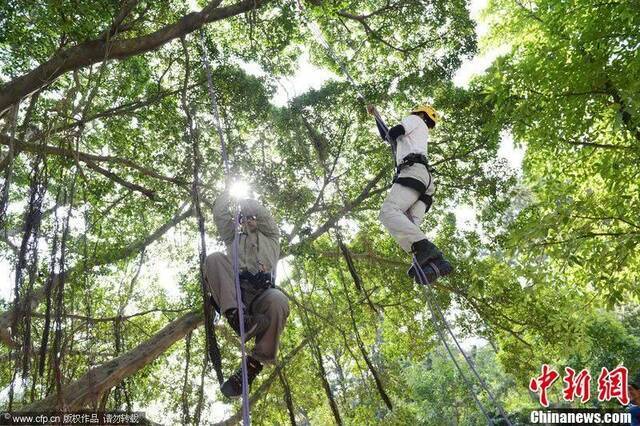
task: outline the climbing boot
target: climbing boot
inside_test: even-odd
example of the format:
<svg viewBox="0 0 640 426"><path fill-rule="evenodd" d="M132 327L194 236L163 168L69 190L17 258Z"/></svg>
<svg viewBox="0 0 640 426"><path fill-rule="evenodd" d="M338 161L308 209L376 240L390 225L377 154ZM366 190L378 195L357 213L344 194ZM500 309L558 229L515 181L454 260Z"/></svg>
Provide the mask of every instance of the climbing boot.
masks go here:
<svg viewBox="0 0 640 426"><path fill-rule="evenodd" d="M248 314L245 312L243 316L244 318L244 323L245 341L249 340L253 337L261 334L265 332L269 325L269 318L262 314ZM240 336L240 327L239 314L237 308L233 308L226 311L225 315L231 328L235 331L238 336Z"/></svg>
<svg viewBox="0 0 640 426"><path fill-rule="evenodd" d="M442 256L442 254L438 248L432 243L428 239L424 239L413 243L411 248L414 255L419 265L424 268L430 261ZM416 275L413 264L408 272L408 276L415 277Z"/></svg>
<svg viewBox="0 0 640 426"><path fill-rule="evenodd" d="M221 387L221 391L223 395L229 398L239 397L242 393L242 366L235 371L235 373L226 380ZM248 382L249 388L264 366L259 361L248 355L246 359Z"/></svg>
<svg viewBox="0 0 640 426"><path fill-rule="evenodd" d="M453 269L451 264L441 256L435 259L431 260L426 264L422 266L423 277L415 273L414 265L413 264L407 273L419 284L431 284L441 277L443 277L452 273ZM426 279L426 283L422 281Z"/></svg>
<svg viewBox="0 0 640 426"><path fill-rule="evenodd" d="M432 243L425 238L412 244L412 251L425 276L428 283L432 283L442 276L446 276L452 272L452 268L449 262L445 260L441 251ZM421 277L416 272L414 263L406 273L418 283L422 283Z"/></svg>
<svg viewBox="0 0 640 426"><path fill-rule="evenodd" d="M420 265L425 265L431 260L442 256L441 251L433 243L426 239L425 239L412 243L412 251L416 257Z"/></svg>

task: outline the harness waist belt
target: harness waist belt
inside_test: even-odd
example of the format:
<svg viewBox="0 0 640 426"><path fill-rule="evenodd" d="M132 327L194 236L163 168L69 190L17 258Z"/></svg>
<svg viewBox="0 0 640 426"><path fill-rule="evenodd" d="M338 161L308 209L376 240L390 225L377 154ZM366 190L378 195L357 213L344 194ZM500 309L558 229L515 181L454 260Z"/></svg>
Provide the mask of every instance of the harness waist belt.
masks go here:
<svg viewBox="0 0 640 426"><path fill-rule="evenodd" d="M255 274L253 274L245 270L239 274L240 280L247 281L251 284L257 288L264 289L276 287L273 282L271 273L261 271Z"/></svg>
<svg viewBox="0 0 640 426"><path fill-rule="evenodd" d="M397 172L393 182L413 189L419 193L419 197L418 199L424 203L426 207L426 212L428 212L433 202L432 195L427 194L428 187L426 186L419 180L411 177L399 177L400 172L405 168L417 163L424 165L431 174L431 170L429 166L425 155L414 153L404 156L402 163L397 168Z"/></svg>
<svg viewBox="0 0 640 426"><path fill-rule="evenodd" d="M404 168L409 167L416 163L423 164L430 172L430 168L425 155L422 154L412 153L403 158L402 162L398 165L396 171L398 175Z"/></svg>

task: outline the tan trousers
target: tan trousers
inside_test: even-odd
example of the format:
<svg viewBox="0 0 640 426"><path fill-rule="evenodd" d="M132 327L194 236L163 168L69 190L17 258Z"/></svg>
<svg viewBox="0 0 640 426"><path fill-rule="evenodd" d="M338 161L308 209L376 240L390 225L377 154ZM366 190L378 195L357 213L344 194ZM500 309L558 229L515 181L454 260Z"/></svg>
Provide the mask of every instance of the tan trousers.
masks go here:
<svg viewBox="0 0 640 426"><path fill-rule="evenodd" d="M263 363L271 363L275 362L279 343L279 339L289 314L288 298L279 290L271 288L266 290L251 302L251 314L265 314L270 322L269 326L263 334L256 336L256 341L251 356ZM213 253L207 257L205 264L205 276L209 289L222 314L231 308L237 308L236 291L232 262L226 254L220 253Z"/></svg>
<svg viewBox="0 0 640 426"><path fill-rule="evenodd" d="M383 203L379 214L379 218L381 222L395 240L407 253L411 252L411 245L415 242L427 238L420 226L426 210L426 206L423 202L418 200L420 194L414 189L395 183L391 189ZM431 195L434 191L434 184L429 173L423 165L419 164L415 164L406 168L400 173L400 177L410 177L421 181L427 189L427 194Z"/></svg>

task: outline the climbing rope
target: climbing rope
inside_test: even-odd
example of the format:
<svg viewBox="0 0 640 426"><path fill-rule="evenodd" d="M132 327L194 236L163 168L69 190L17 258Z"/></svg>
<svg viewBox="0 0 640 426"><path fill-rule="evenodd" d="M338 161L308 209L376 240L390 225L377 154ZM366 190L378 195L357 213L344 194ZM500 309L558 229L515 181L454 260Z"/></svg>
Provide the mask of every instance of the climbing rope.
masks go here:
<svg viewBox="0 0 640 426"><path fill-rule="evenodd" d="M191 195L199 232L199 274L203 304L205 332L205 344L208 356L213 366L218 381L221 386L224 381L221 362L221 357L214 326L215 318L214 310L212 301L208 294L205 275L205 264L207 256L206 243L206 231L204 218L201 207L201 198L199 189L201 185L200 178L201 156L194 121L195 109L189 105L187 91L190 78L190 60L188 46L184 36L181 41L185 59L185 73L182 86L181 103L186 119L187 135L191 143L192 153L192 174Z"/></svg>
<svg viewBox="0 0 640 426"><path fill-rule="evenodd" d="M479 374L472 361L463 349L448 323L427 280L424 272L418 263L414 254L413 259L413 266L416 270L421 284L424 288L427 295L427 304L434 322L440 320L446 329L471 370L480 383L482 388L486 391L491 401L500 413L500 415L506 422L508 426L512 426L512 424L486 383ZM462 372L446 341L441 328L436 327L441 340L444 344L450 356L464 380L472 391L472 395L477 404L485 415L489 423L493 425L493 420L487 414L482 404L477 398L473 386ZM434 306L439 316L436 315L433 308Z"/></svg>
<svg viewBox="0 0 640 426"><path fill-rule="evenodd" d="M461 376L471 391L472 396L475 402L490 424L494 423L484 406L475 394L474 387L464 374L448 344L440 323L446 328L469 367L478 380L481 386L487 393L492 403L496 406L507 425L512 426L512 424L490 390L485 382L478 373L472 361L467 355L459 343L447 321L429 285L425 275L414 255L413 260L414 267L418 272L418 276L427 296L427 305L431 313L434 325L440 339ZM298 10L302 19L315 37L325 49L333 61L337 64L348 81L353 87L359 99L366 103L366 99L360 90L355 80L348 71L344 63L337 55L334 50L324 37L322 33L315 22L311 22L305 18L303 13L300 4ZM394 142L388 132L388 127L375 107L372 107L372 111L377 124L384 133L386 142L389 144L393 155L394 163L396 160L396 147ZM436 311L439 313L440 317L436 316Z"/></svg>
<svg viewBox="0 0 640 426"><path fill-rule="evenodd" d="M234 217L234 238L232 248L232 258L233 270L236 292L237 311L239 316L239 320L241 344L241 354L242 360L241 364L242 376L242 391L243 425L250 426L250 419L248 390L249 388L246 358L244 316L239 277L238 245L239 241L240 207L236 202ZM211 68L202 29L199 33L202 50L202 60L205 66L208 91L211 103L211 108L214 121L220 140L221 148L221 154L225 171L226 183L224 184L229 185L229 177L230 169L227 151L219 114L217 101L213 84Z"/></svg>
<svg viewBox="0 0 640 426"><path fill-rule="evenodd" d="M356 93L358 99L365 103L366 103L366 99L355 80L351 75L343 61L340 59L335 51L325 38L317 24L313 21L307 19L304 15L300 3L298 3L298 11L301 18L314 36L315 40L319 41L320 45L324 47L329 56L338 66L347 80L352 86ZM394 163L396 162L396 144L388 135L388 129L381 116L375 107L372 106L373 110L373 114L377 123L387 136L386 139L390 146Z"/></svg>

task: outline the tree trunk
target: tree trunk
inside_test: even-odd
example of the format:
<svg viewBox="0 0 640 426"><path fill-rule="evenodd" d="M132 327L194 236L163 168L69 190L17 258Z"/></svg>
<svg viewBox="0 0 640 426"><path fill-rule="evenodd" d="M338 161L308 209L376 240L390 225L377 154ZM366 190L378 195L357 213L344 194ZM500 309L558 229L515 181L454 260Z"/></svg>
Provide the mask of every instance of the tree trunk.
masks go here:
<svg viewBox="0 0 640 426"><path fill-rule="evenodd" d="M64 399L64 406L69 410L78 410L91 403L106 390L115 386L125 378L132 375L153 361L175 343L201 324L203 320L202 314L197 312L191 312L171 322L151 338L124 354L88 371L84 376L64 387L63 391ZM21 410L34 412L55 410L57 401L55 394L25 407Z"/></svg>

